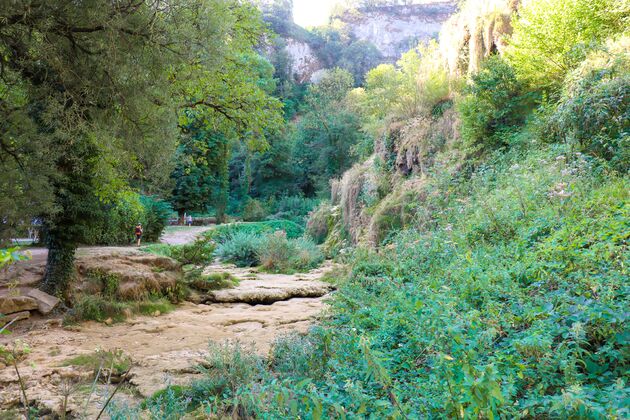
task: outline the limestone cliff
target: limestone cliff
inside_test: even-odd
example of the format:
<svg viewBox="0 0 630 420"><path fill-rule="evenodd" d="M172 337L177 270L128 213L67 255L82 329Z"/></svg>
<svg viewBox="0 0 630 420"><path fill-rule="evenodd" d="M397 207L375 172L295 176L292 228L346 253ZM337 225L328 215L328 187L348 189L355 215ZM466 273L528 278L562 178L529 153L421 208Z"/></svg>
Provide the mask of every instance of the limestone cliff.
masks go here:
<svg viewBox="0 0 630 420"><path fill-rule="evenodd" d="M296 82L300 83L315 81L321 70L338 66L343 67L349 63L363 62L368 63L370 68L347 69L354 73L356 80L360 80L364 72L381 63L395 63L403 53L416 46L420 42L438 38L445 22L458 10L457 1L451 0L427 0L422 4L399 6L379 6L348 10L331 18L331 25L323 30L309 31L296 25L292 20L290 11L271 7L263 8L265 20L278 35L273 48L274 54L284 56L279 60L272 60L274 65ZM331 42L329 35L321 35L328 30L339 31L337 38ZM356 55L364 54L361 58Z"/></svg>
<svg viewBox="0 0 630 420"><path fill-rule="evenodd" d="M370 41L376 46L383 56L385 62L394 62L400 58L401 54L416 46L421 41L427 41L437 38L444 24L457 10L457 1L442 1L438 0L415 5L399 6L385 6L365 8L346 12L337 18L346 25L350 33L358 39Z"/></svg>

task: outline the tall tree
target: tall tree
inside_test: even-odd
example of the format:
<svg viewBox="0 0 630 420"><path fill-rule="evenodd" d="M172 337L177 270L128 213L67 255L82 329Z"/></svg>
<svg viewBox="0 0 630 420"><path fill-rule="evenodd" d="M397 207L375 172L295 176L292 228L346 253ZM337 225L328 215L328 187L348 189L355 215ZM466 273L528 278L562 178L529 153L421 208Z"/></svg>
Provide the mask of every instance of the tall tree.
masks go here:
<svg viewBox="0 0 630 420"><path fill-rule="evenodd" d="M353 152L353 148L362 141L364 135L360 130L360 121L357 115L349 108L346 98L354 83L352 75L348 71L337 68L329 71L323 76L320 82L310 88L305 106L304 114L297 125L295 152L296 166L302 170L301 187L306 195L312 195L318 193L325 193L328 189L328 183L331 178L338 177L356 161L356 156Z"/></svg>
<svg viewBox="0 0 630 420"><path fill-rule="evenodd" d="M218 132L247 133L250 141L260 140L270 118L265 111L278 106L238 71L234 52L251 50L258 42L264 30L259 14L253 5L235 0L87 0L80 3L70 0L48 1L15 0L0 3L0 118L0 162L3 172L2 190L24 205L19 215L4 203L10 198L3 195L0 210L9 209L2 217L9 225L14 218L41 215L44 219L49 253L43 289L62 294L72 273L75 250L101 201L115 200L117 191L127 188L128 180L136 180L139 185L150 183L148 167L171 158L176 144L178 125L186 126L188 117L184 110L191 109ZM22 181L23 185L4 181L4 177Z"/></svg>

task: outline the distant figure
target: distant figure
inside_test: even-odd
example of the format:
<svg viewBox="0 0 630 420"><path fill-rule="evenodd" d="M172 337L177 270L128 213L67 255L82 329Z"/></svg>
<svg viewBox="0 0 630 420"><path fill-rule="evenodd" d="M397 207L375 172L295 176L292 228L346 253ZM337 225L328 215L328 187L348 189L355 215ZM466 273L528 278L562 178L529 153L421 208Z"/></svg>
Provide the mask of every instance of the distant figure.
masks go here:
<svg viewBox="0 0 630 420"><path fill-rule="evenodd" d="M188 215L186 221L186 222L189 227L192 226L193 219L191 215Z"/></svg>
<svg viewBox="0 0 630 420"><path fill-rule="evenodd" d="M139 247L140 246L143 232L143 229L141 223L138 223L135 228L135 234L137 242L137 246Z"/></svg>

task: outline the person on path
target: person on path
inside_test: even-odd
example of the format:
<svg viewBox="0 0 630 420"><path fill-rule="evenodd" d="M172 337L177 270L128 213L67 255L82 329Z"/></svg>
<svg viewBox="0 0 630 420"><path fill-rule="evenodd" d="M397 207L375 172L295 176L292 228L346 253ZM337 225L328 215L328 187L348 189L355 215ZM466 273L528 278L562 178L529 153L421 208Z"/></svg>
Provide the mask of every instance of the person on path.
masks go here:
<svg viewBox="0 0 630 420"><path fill-rule="evenodd" d="M137 242L137 246L139 247L141 243L142 233L143 235L143 229L141 223L138 223L135 228L135 234Z"/></svg>
<svg viewBox="0 0 630 420"><path fill-rule="evenodd" d="M188 215L187 220L187 224L189 227L192 226L193 219L191 215Z"/></svg>

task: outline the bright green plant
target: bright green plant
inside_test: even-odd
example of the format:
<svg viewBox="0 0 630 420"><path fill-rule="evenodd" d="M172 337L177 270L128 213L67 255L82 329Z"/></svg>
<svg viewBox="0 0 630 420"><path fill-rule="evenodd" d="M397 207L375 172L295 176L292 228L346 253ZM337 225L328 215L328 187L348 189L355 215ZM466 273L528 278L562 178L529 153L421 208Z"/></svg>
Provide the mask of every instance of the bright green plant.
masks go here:
<svg viewBox="0 0 630 420"><path fill-rule="evenodd" d="M237 233L244 233L258 235L280 231L284 231L289 239L301 237L304 231L300 225L288 220L273 220L269 221L248 223L237 223L226 225L221 225L205 233L206 236L211 238L219 244L229 239L233 235Z"/></svg>
<svg viewBox="0 0 630 420"><path fill-rule="evenodd" d="M523 122L526 115L526 99L523 87L517 79L513 68L506 62L498 56L493 56L486 61L480 71L471 77L470 83L465 90L465 95L459 105L462 122L461 133L464 149L471 154L483 154L507 146L509 138L506 134Z"/></svg>
<svg viewBox="0 0 630 420"><path fill-rule="evenodd" d="M558 91L566 74L579 65L589 51L596 47L609 37L627 30L629 11L627 3L623 0L533 0L525 3L520 7L512 23L514 28L508 53L509 60L514 66L519 77L526 81L535 88L550 88Z"/></svg>
<svg viewBox="0 0 630 420"><path fill-rule="evenodd" d="M610 162L611 166L622 173L627 173L630 169L630 77L628 73L628 60L620 56L606 68L585 69L579 72L566 90L556 109L549 116L547 127L550 140L568 143L573 150L592 155L602 160Z"/></svg>

